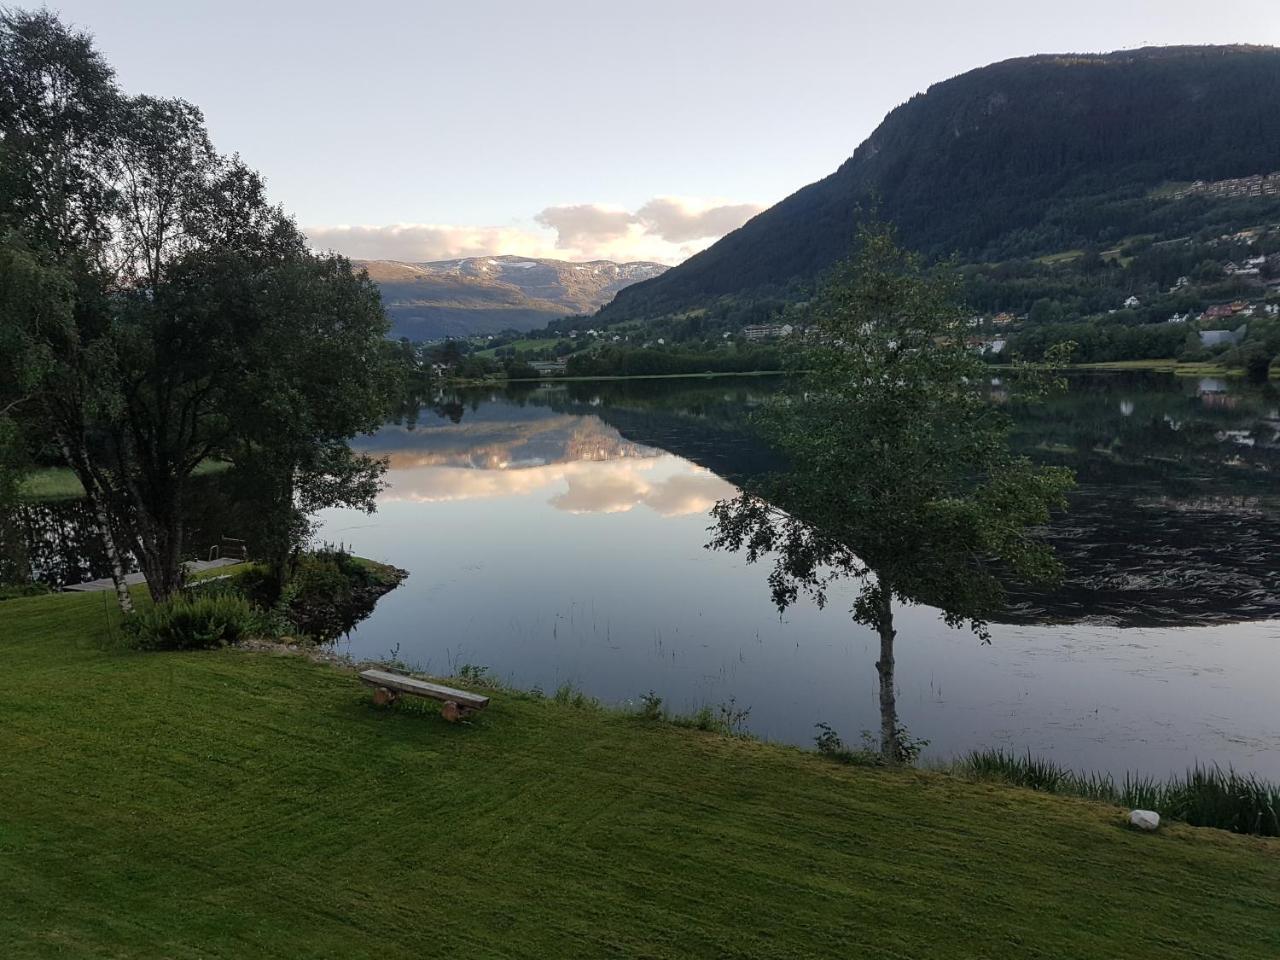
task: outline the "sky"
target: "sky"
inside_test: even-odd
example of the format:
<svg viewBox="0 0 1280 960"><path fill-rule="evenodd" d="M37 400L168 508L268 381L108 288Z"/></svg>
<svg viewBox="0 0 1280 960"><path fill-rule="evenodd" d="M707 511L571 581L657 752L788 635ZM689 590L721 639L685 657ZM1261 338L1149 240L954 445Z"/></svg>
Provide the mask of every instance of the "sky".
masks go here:
<svg viewBox="0 0 1280 960"><path fill-rule="evenodd" d="M1097 52L1159 44L1243 42L1280 45L1280 0L1072 0L861 2L853 0L630 0L452 0L254 0L49 0L48 7L93 35L126 92L180 97L201 106L218 149L240 155L266 176L272 197L293 214L317 246L360 258L428 260L501 254L678 263L769 205L833 171L895 106L936 82L991 62L1043 52Z"/></svg>

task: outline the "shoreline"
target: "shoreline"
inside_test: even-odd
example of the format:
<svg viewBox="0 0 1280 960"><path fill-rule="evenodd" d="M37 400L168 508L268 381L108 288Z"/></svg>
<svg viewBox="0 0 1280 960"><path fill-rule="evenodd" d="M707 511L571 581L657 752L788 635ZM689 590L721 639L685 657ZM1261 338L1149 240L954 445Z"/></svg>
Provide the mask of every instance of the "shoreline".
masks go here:
<svg viewBox="0 0 1280 960"><path fill-rule="evenodd" d="M454 386L488 386L518 383L545 383L646 380L735 378L785 375L790 371L780 370L759 370L755 371L709 372L637 375L567 376L556 376L532 378L498 379L480 379L450 378L443 381L444 384Z"/></svg>

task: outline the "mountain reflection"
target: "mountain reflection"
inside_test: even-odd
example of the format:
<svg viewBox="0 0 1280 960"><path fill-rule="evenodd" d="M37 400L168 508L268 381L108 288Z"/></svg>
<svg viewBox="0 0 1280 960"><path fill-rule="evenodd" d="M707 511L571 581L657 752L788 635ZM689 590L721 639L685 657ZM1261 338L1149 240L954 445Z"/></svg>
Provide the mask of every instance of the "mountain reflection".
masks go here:
<svg viewBox="0 0 1280 960"><path fill-rule="evenodd" d="M669 455L657 455L645 461L589 461L527 466L509 464L491 469L442 466L393 468L380 502L436 502L547 495L549 503L557 509L572 513L620 513L644 505L665 518L709 511L716 501L734 494L734 486L698 466ZM671 475L654 476L659 472Z"/></svg>
<svg viewBox="0 0 1280 960"><path fill-rule="evenodd" d="M619 431L593 415L544 414L539 418L502 419L520 408L500 406L480 408L463 422L405 430L389 427L364 448L388 458L390 469L382 502L433 502L544 495L555 509L577 514L622 513L643 505L664 518L708 512L717 500L733 495L735 487L706 469L652 447L624 439Z"/></svg>

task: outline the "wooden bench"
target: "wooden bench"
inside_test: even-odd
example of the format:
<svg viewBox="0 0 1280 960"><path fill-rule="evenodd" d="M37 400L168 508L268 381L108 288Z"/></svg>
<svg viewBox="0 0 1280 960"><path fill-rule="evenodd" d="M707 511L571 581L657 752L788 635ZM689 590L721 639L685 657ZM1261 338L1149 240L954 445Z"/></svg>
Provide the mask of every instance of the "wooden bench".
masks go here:
<svg viewBox="0 0 1280 960"><path fill-rule="evenodd" d="M393 704L402 694L422 697L443 702L442 716L450 722L457 722L488 706L491 698L379 669L370 669L360 672L359 679L365 684L374 688L374 704L381 706Z"/></svg>

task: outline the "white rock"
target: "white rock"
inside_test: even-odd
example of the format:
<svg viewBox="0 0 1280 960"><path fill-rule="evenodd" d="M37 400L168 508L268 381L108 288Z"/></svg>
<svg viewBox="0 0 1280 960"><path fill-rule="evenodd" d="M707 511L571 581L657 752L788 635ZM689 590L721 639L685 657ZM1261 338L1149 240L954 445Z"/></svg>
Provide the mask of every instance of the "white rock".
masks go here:
<svg viewBox="0 0 1280 960"><path fill-rule="evenodd" d="M1154 831L1159 828L1160 821L1160 817L1158 813L1148 810L1135 809L1129 813L1129 824L1137 828L1146 831Z"/></svg>

